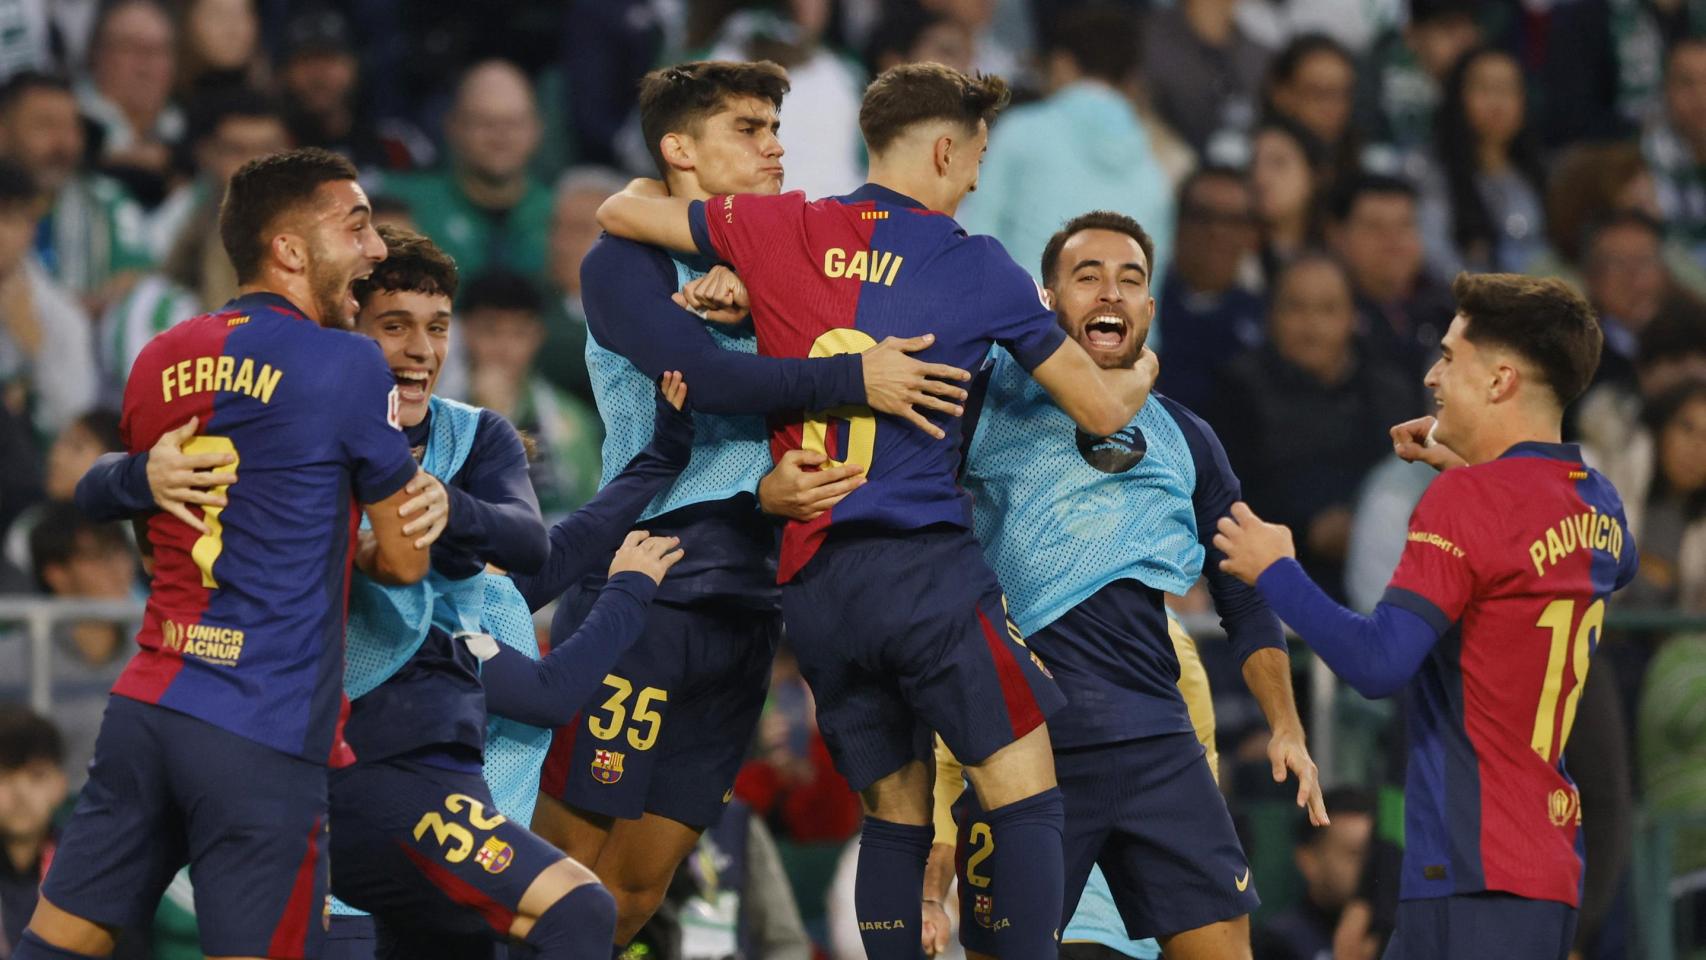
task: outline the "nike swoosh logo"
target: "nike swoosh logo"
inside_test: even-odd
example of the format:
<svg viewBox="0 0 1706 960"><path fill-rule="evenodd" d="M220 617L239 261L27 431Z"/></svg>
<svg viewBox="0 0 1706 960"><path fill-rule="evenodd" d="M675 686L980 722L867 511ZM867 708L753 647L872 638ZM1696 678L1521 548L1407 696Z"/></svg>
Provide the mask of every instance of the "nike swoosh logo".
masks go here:
<svg viewBox="0 0 1706 960"><path fill-rule="evenodd" d="M1240 892L1245 891L1249 885L1250 877L1250 870L1247 866L1242 878L1235 878L1235 883L1236 889Z"/></svg>

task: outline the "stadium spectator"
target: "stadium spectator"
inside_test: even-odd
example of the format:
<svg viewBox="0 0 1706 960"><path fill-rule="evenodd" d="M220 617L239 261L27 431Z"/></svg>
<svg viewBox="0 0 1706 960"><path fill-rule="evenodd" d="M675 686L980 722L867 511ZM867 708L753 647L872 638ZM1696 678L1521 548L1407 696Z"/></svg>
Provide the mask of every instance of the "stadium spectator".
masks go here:
<svg viewBox="0 0 1706 960"><path fill-rule="evenodd" d="M727 17L706 57L715 60L772 60L787 69L791 91L781 110L779 135L786 151L786 190L803 190L809 198L847 194L863 183L864 165L858 130L860 96L864 79L861 70L825 46L823 34L830 12L828 0L807 0L780 6L787 16L746 9Z"/></svg>
<svg viewBox="0 0 1706 960"><path fill-rule="evenodd" d="M1519 272L1538 257L1545 241L1544 180L1539 144L1529 122L1523 76L1517 60L1500 50L1480 46L1463 55L1448 76L1433 131L1435 167L1424 182L1421 226L1429 265L1443 277L1462 271Z"/></svg>
<svg viewBox="0 0 1706 960"><path fill-rule="evenodd" d="M361 64L346 20L336 10L316 4L297 9L284 29L277 73L280 97L287 109L287 120L295 147L318 146L346 156L365 173L380 170L408 170L431 163L433 146L417 129L395 118L369 116L359 90Z"/></svg>
<svg viewBox="0 0 1706 960"><path fill-rule="evenodd" d="M1706 613L1706 380L1690 380L1666 390L1646 403L1639 426L1616 448L1589 448L1597 464L1623 495L1630 530L1640 547L1641 564L1637 577L1620 599L1620 604L1649 609L1679 609Z"/></svg>
<svg viewBox="0 0 1706 960"><path fill-rule="evenodd" d="M1050 237L1069 219L1087 210L1105 209L1134 217L1153 236L1158 250L1172 250L1174 212L1169 178L1156 157L1152 136L1132 102L1140 64L1132 51L1139 45L1138 25L1127 9L1099 3L1067 13L1054 30L1046 60L1050 94L1044 101L1012 109L994 125L976 190L963 203L956 218L971 232L994 235L1018 263L1034 270Z"/></svg>
<svg viewBox="0 0 1706 960"><path fill-rule="evenodd" d="M1153 10L1145 24L1142 52L1145 87L1161 118L1201 156L1207 156L1217 133L1242 135L1254 124L1262 80L1271 54L1269 50L1246 36L1234 18L1240 0L1183 0L1178 4Z"/></svg>
<svg viewBox="0 0 1706 960"><path fill-rule="evenodd" d="M121 0L103 6L94 24L90 53L88 81L77 86L80 107L101 133L99 167L124 182L145 206L152 207L164 198L174 152L185 133L185 117L171 98L177 60L177 32L171 16L159 0Z"/></svg>
<svg viewBox="0 0 1706 960"><path fill-rule="evenodd" d="M1663 115L1655 116L1642 137L1643 152L1657 183L1660 207L1674 235L1698 255L1706 248L1706 37L1694 36L1679 39L1671 48L1665 62Z"/></svg>
<svg viewBox="0 0 1706 960"><path fill-rule="evenodd" d="M0 90L0 155L17 162L32 175L40 191L51 199L45 225L33 238L42 265L58 281L73 292L94 316L133 281L137 272L150 266L143 213L116 180L84 170L85 136L76 101L68 82L53 76L27 72L11 77Z"/></svg>
<svg viewBox="0 0 1706 960"><path fill-rule="evenodd" d="M1256 252L1257 232L1251 189L1242 171L1224 167L1201 167L1179 189L1177 251L1160 287L1157 340L1163 359L1158 386L1162 392L1193 410L1209 410L1215 384L1223 366L1243 351L1257 347L1263 340L1264 307L1260 298L1240 284L1240 273Z"/></svg>
<svg viewBox="0 0 1706 960"><path fill-rule="evenodd" d="M1329 591L1342 595L1343 569L1351 525L1351 506L1366 473L1391 450L1385 429L1419 409L1418 386L1411 376L1357 340L1354 299L1343 269L1326 256L1312 252L1299 257L1281 273L1273 289L1266 346L1229 363L1221 380L1210 417L1253 508L1299 530L1299 559Z"/></svg>
<svg viewBox="0 0 1706 960"><path fill-rule="evenodd" d="M177 188L152 218L155 249L162 260L161 271L176 283L194 293L202 308L211 310L236 296L236 275L217 239L217 211L232 174L249 160L288 149L292 142L281 111L269 98L241 87L207 92L189 104L189 141L196 175L193 180Z"/></svg>
<svg viewBox="0 0 1706 960"><path fill-rule="evenodd" d="M1377 140L1404 153L1425 152L1432 142L1432 125L1440 99L1440 90L1452 66L1482 39L1474 0L1410 0L1408 24L1388 32L1376 42L1361 77L1364 118Z"/></svg>
<svg viewBox="0 0 1706 960"><path fill-rule="evenodd" d="M73 790L82 788L110 690L129 659L131 634L127 623L87 620L60 623L52 630L50 664L54 701L54 719L64 733ZM136 564L134 551L124 529L115 523L99 524L88 519L70 503L52 503L29 534L30 554L38 587L52 597L76 600L124 601L136 598ZM0 690L5 699L22 700L28 687L31 656L15 646L0 658Z"/></svg>
<svg viewBox="0 0 1706 960"><path fill-rule="evenodd" d="M584 167L567 170L557 181L551 224L548 272L552 297L544 314L547 333L540 359L540 370L553 384L588 404L595 403L586 362L586 320L581 301L581 262L601 232L595 216L599 204L626 184L622 175L611 169L598 167Z"/></svg>
<svg viewBox="0 0 1706 960"><path fill-rule="evenodd" d="M268 87L270 78L266 59L260 45L260 24L254 0L187 0L178 9L178 35L181 39L176 86L177 97L186 104L207 92L223 92L244 88L262 90ZM187 131L194 137L194 120L190 118Z"/></svg>
<svg viewBox="0 0 1706 960"><path fill-rule="evenodd" d="M1319 140L1301 125L1281 117L1270 117L1261 123L1252 136L1250 178L1261 235L1260 260L1265 281L1270 284L1291 259L1307 248L1317 246L1322 238L1318 187L1326 156Z"/></svg>
<svg viewBox="0 0 1706 960"><path fill-rule="evenodd" d="M473 66L463 75L445 125L449 164L442 170L388 178L384 188L409 204L421 229L454 258L463 274L472 276L493 265L516 270L539 282L544 282L552 201L551 191L532 177L528 166L540 144L541 126L532 89L526 76L512 62L490 59Z"/></svg>
<svg viewBox="0 0 1706 960"><path fill-rule="evenodd" d="M77 482L101 454L126 450L121 437L119 416L114 410L102 408L89 411L78 417L60 433L48 450L46 465L44 489L49 500L60 502L72 501Z"/></svg>
<svg viewBox="0 0 1706 960"><path fill-rule="evenodd" d="M1360 331L1374 349L1385 351L1418 382L1430 364L1455 311L1449 288L1424 269L1422 242L1417 223L1417 194L1407 182L1389 177L1365 173L1337 186L1330 201L1326 234L1330 248L1346 268L1356 295Z"/></svg>
<svg viewBox="0 0 1706 960"><path fill-rule="evenodd" d="M0 472L0 536L9 531L17 515L43 498L43 470L34 432L27 419L0 402L0 462L8 466ZM12 557L0 557L0 593L29 591L29 578L22 572L29 564L22 562L8 562Z"/></svg>
<svg viewBox="0 0 1706 960"><path fill-rule="evenodd" d="M66 800L69 787L64 765L65 753L60 733L51 720L35 714L22 704L0 704L0 838L5 854L0 860L0 950L8 955L17 945L39 897L39 887L54 850L53 817Z"/></svg>
<svg viewBox="0 0 1706 960"><path fill-rule="evenodd" d="M1333 938L1345 905L1357 894L1374 828L1374 799L1357 787L1340 787L1327 791L1325 799L1332 816L1331 825L1318 829L1299 823L1292 859L1305 884L1302 901L1267 920L1256 940L1256 953L1265 960L1312 960L1333 956Z"/></svg>
<svg viewBox="0 0 1706 960"><path fill-rule="evenodd" d="M961 25L972 37L971 67L973 71L1000 75L1019 82L1024 80L1025 63L1021 53L1008 47L998 35L995 24L998 3L993 0L920 0L920 4L927 9L941 14Z"/></svg>
<svg viewBox="0 0 1706 960"><path fill-rule="evenodd" d="M52 435L95 402L97 385L89 322L73 296L50 277L30 247L39 230L39 191L30 174L16 163L0 160L0 399L13 415L27 416L41 434Z"/></svg>
<svg viewBox="0 0 1706 960"><path fill-rule="evenodd" d="M816 725L813 698L790 648L781 647L772 665L770 687L752 758L741 768L734 793L775 827L778 836L795 843L843 842L858 831L860 819L859 800L833 765L827 748Z"/></svg>
<svg viewBox="0 0 1706 960"><path fill-rule="evenodd" d="M1325 161L1317 171L1318 182L1324 188L1360 169L1361 138L1352 125L1356 77L1356 61L1343 45L1325 34L1311 33L1295 37L1271 59L1265 83L1265 114L1288 118L1313 134L1324 147Z"/></svg>
<svg viewBox="0 0 1706 960"><path fill-rule="evenodd" d="M618 142L625 129L638 141L637 124L633 124L640 77L683 45L685 24L670 14L669 0L569 0L563 13L561 70L568 93L565 103L551 105L565 111L579 163L614 165L622 154ZM643 144L635 147L643 154Z"/></svg>
<svg viewBox="0 0 1706 960"><path fill-rule="evenodd" d="M972 69L973 37L963 22L917 6L902 5L890 8L877 23L866 46L864 62L870 74L876 76L895 65L918 62L938 62L964 72Z"/></svg>
<svg viewBox="0 0 1706 960"><path fill-rule="evenodd" d="M534 363L546 335L543 319L544 298L529 279L515 272L495 269L476 276L463 288L459 313L468 360L469 401L505 417L537 446L529 470L541 512L548 522L564 516L590 499L599 487L602 426L596 412L584 402L565 395L534 371Z"/></svg>

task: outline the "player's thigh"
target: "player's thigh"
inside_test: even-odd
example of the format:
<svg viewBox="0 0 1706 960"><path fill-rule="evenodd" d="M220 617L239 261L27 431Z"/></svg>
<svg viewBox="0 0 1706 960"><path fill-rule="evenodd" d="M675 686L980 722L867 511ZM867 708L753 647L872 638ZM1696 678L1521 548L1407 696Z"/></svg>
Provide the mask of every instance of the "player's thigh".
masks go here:
<svg viewBox="0 0 1706 960"><path fill-rule="evenodd" d="M611 817L570 808L556 796L542 789L538 797L531 826L532 831L563 852L570 858L582 863L596 863L602 849L606 843L615 821Z"/></svg>
<svg viewBox="0 0 1706 960"><path fill-rule="evenodd" d="M645 814L640 819L617 821L595 867L598 877L617 896L637 896L652 893L662 894L674 875L677 867L693 849L703 830L656 814Z"/></svg>
<svg viewBox="0 0 1706 960"><path fill-rule="evenodd" d="M522 908L523 898L537 878L565 858L560 850L498 813L479 774L450 771L405 761L361 765L333 774L332 815L337 827L332 833L333 890L339 898L399 929L436 931L451 935L508 937Z"/></svg>
<svg viewBox="0 0 1706 960"><path fill-rule="evenodd" d="M694 609L694 616L684 624L685 677L670 695L669 714L649 751L653 756L644 812L701 830L718 821L732 796L735 779L751 745L767 697L772 666L782 627L779 613L747 609L725 604L708 604Z"/></svg>
<svg viewBox="0 0 1706 960"><path fill-rule="evenodd" d="M182 813L174 797L168 753L181 748L163 727L178 715L159 707L116 696L109 699L86 784L79 796L71 819L61 835L40 895L55 909L41 916L51 942L74 946L67 938L74 934L79 942L105 937L109 951L112 937L78 926L78 920L109 929L135 924L151 916L170 880L188 857Z"/></svg>
<svg viewBox="0 0 1706 960"><path fill-rule="evenodd" d="M174 755L174 781L186 818L191 880L196 892L197 926L203 950L208 956L319 957L324 936L323 915L327 885L327 771L323 765L292 757L185 716L181 736L199 741L206 752Z"/></svg>
<svg viewBox="0 0 1706 960"><path fill-rule="evenodd" d="M1240 916L1233 919L1218 921L1193 929L1159 938L1167 960L1249 960L1251 955L1249 916Z"/></svg>
<svg viewBox="0 0 1706 960"><path fill-rule="evenodd" d="M654 602L648 612L645 633L606 676L603 683L583 707L578 724L571 731L560 732L553 744L553 764L560 764L560 799L572 809L615 818L637 819L645 810L652 780L659 768L659 745L673 730L672 718L685 681L690 649L701 627L692 608Z"/></svg>
<svg viewBox="0 0 1706 960"><path fill-rule="evenodd" d="M930 730L921 723L892 674L870 664L878 662L889 623L870 623L847 614L847 586L871 567L861 551L826 549L797 580L783 587L783 613L788 641L814 698L817 724L837 770L858 793L911 764L932 758Z"/></svg>
<svg viewBox="0 0 1706 960"><path fill-rule="evenodd" d="M1120 797L1112 830L1098 859L1131 938L1164 937L1246 917L1260 904L1250 870L1228 810L1203 757L1202 747L1191 733L1176 733L1099 748L1099 766ZM1073 785L1088 774L1074 766Z"/></svg>

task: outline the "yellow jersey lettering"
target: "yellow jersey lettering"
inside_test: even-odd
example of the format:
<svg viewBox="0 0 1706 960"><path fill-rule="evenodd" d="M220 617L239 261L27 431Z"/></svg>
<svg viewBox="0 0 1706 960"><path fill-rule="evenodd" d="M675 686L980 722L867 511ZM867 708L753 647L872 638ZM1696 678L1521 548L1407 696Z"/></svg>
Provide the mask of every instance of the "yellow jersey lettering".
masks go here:
<svg viewBox="0 0 1706 960"><path fill-rule="evenodd" d="M885 286L892 286L899 271L904 257L898 254L893 257L892 264L886 277L883 281Z"/></svg>
<svg viewBox="0 0 1706 960"><path fill-rule="evenodd" d="M269 365L264 363L256 381L255 391L250 394L264 404L270 403L273 393L282 377L282 370L277 370Z"/></svg>
<svg viewBox="0 0 1706 960"><path fill-rule="evenodd" d="M223 355L217 358L213 387L214 391L230 391L235 364L234 358Z"/></svg>
<svg viewBox="0 0 1706 960"><path fill-rule="evenodd" d="M854 251L848 262L845 275L849 279L858 279L863 281L868 279L867 267L869 255L867 251Z"/></svg>
<svg viewBox="0 0 1706 960"><path fill-rule="evenodd" d="M244 358L239 365L235 357L222 356L201 356L181 361L161 371L162 400L168 402L198 393L214 391L244 394L265 404L270 402L283 376L283 371L263 362L258 369L252 359Z"/></svg>
<svg viewBox="0 0 1706 960"><path fill-rule="evenodd" d="M172 394L176 384L175 367L167 366L161 372L161 382L163 394L163 402L170 403L173 399Z"/></svg>
<svg viewBox="0 0 1706 960"><path fill-rule="evenodd" d="M1458 547L1450 540L1434 533L1422 531L1411 531L1406 538L1410 542L1423 543L1437 548L1450 554L1458 559L1464 556L1464 551Z"/></svg>
<svg viewBox="0 0 1706 960"><path fill-rule="evenodd" d="M824 250L822 270L825 276L834 279L846 278L892 286L897 276L904 258L900 255L889 251L873 250L857 250L850 252L840 247L831 247Z"/></svg>
<svg viewBox="0 0 1706 960"><path fill-rule="evenodd" d="M830 278L839 278L844 275L846 264L846 253L843 249L836 247L825 249L823 267L823 273Z"/></svg>
<svg viewBox="0 0 1706 960"><path fill-rule="evenodd" d="M252 359L244 358L238 369L232 387L232 392L245 393L251 393L254 385L254 364Z"/></svg>
<svg viewBox="0 0 1706 960"><path fill-rule="evenodd" d="M1580 550L1589 549L1603 551L1620 560L1624 536L1622 528L1614 518L1591 508L1586 511L1563 518L1527 547L1528 556L1536 571L1537 576L1543 576L1563 559Z"/></svg>
<svg viewBox="0 0 1706 960"><path fill-rule="evenodd" d="M194 365L195 369L195 375L193 392L204 392L212 388L214 364L214 358L210 356L195 357Z"/></svg>
<svg viewBox="0 0 1706 960"><path fill-rule="evenodd" d="M192 381L193 360L185 359L175 365L175 380L178 397L180 398L189 393L193 392Z"/></svg>

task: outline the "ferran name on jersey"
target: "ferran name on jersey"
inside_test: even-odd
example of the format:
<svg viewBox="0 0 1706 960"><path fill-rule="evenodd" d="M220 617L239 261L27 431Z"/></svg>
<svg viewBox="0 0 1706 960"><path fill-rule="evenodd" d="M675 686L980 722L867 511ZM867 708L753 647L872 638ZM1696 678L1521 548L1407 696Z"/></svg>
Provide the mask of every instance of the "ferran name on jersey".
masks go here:
<svg viewBox="0 0 1706 960"><path fill-rule="evenodd" d="M222 356L202 356L183 360L161 370L161 383L164 402L169 403L178 398L211 390L244 394L264 404L269 403L285 371L263 362L257 370L254 359L245 357L239 365L236 357Z"/></svg>
<svg viewBox="0 0 1706 960"><path fill-rule="evenodd" d="M623 772L624 753L617 751L599 749L594 751L594 757L590 764L592 777L602 784L614 784L622 778Z"/></svg>

